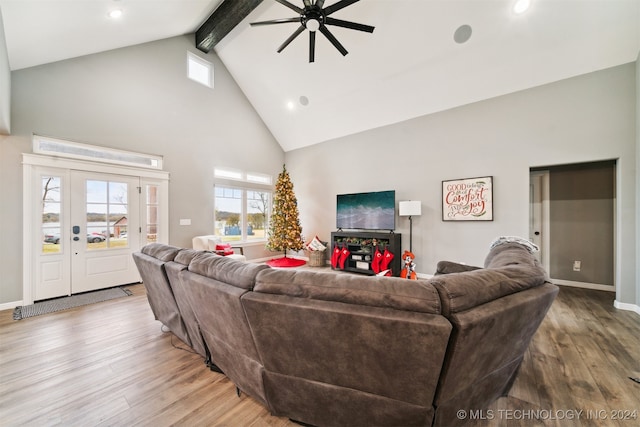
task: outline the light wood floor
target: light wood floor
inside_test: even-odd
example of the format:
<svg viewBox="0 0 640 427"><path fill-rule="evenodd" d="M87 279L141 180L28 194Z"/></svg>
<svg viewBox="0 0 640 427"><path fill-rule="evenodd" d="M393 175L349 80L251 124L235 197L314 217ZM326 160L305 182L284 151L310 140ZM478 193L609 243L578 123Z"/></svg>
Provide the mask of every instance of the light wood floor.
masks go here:
<svg viewBox="0 0 640 427"><path fill-rule="evenodd" d="M133 296L14 322L11 310L0 311L0 426L135 426L297 426L286 419L271 416L264 407L245 395L237 398L234 385L223 376L208 370L198 355L176 348L185 346L170 333L162 331L160 323L154 320L142 285L132 285ZM485 418L471 422L475 426L640 426L640 385L627 378L640 376L640 315L613 308L613 293L569 288L563 288L529 348L517 379L508 397L501 398L486 411L473 416ZM624 410L636 412L636 419L624 421L612 420L615 415L625 415Z"/></svg>

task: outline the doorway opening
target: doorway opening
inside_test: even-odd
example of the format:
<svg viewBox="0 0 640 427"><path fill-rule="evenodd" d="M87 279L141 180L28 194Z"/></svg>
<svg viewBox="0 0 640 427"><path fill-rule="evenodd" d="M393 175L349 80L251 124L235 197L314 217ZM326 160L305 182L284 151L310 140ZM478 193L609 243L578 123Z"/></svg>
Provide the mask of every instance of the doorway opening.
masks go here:
<svg viewBox="0 0 640 427"><path fill-rule="evenodd" d="M540 247L540 260L554 283L615 292L615 232L616 160L530 168L530 239Z"/></svg>

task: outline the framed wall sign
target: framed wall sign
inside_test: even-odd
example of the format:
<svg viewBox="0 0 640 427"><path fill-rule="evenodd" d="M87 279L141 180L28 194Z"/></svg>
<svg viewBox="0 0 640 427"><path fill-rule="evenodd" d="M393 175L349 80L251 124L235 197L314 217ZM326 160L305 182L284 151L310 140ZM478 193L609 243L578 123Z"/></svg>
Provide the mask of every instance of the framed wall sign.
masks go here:
<svg viewBox="0 0 640 427"><path fill-rule="evenodd" d="M442 217L443 221L493 221L493 176L486 177L469 178L454 180L442 181Z"/></svg>

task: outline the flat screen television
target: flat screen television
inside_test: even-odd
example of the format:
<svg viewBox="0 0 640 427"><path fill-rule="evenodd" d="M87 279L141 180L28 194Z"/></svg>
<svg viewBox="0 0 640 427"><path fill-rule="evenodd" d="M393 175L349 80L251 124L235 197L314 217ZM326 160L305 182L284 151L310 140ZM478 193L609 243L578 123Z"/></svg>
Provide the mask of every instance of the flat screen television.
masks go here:
<svg viewBox="0 0 640 427"><path fill-rule="evenodd" d="M347 194L337 195L337 206L336 225L338 229L392 230L395 230L395 190L385 191Z"/></svg>

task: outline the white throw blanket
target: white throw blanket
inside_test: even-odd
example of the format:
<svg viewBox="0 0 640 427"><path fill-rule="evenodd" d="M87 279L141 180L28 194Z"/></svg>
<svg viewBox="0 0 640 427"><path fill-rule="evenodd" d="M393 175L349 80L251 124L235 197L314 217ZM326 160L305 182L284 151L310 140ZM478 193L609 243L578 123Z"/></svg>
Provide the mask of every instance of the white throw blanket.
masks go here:
<svg viewBox="0 0 640 427"><path fill-rule="evenodd" d="M521 237L515 236L501 236L493 240L490 246L490 250L502 244L509 243L516 243L521 245L525 247L531 253L539 251L539 247L530 241Z"/></svg>

